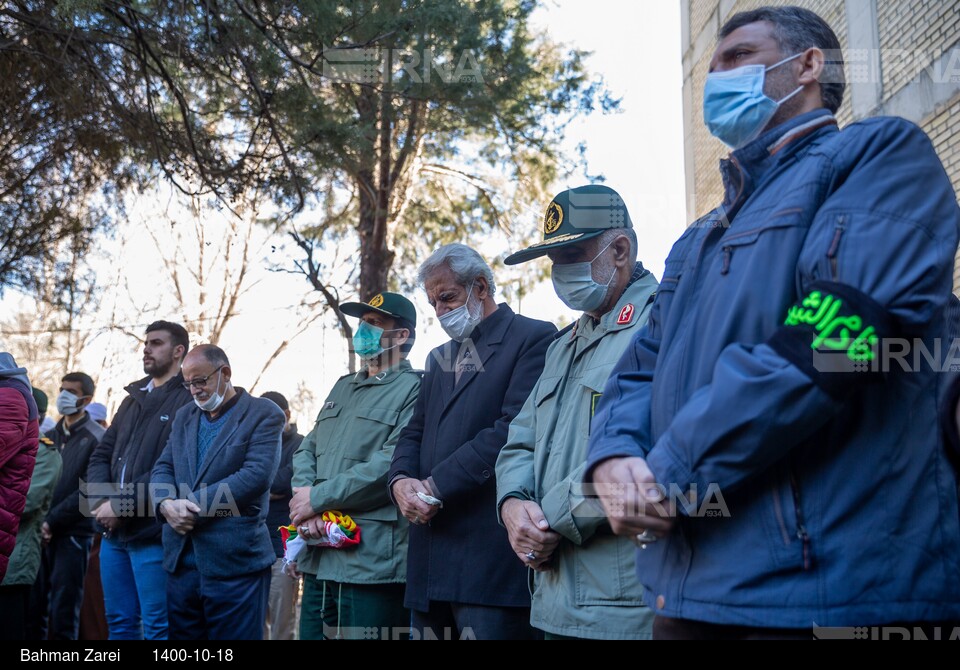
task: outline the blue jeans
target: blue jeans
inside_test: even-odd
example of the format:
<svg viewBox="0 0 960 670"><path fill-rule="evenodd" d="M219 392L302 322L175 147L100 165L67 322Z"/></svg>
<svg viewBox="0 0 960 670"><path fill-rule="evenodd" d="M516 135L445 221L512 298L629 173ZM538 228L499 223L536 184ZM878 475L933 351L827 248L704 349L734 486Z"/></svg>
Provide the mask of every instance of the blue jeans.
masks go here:
<svg viewBox="0 0 960 670"><path fill-rule="evenodd" d="M111 640L167 640L168 631L166 592L167 574L162 567L163 549L161 542L124 542L105 537L101 545L100 558L101 579L103 584L105 611Z"/></svg>

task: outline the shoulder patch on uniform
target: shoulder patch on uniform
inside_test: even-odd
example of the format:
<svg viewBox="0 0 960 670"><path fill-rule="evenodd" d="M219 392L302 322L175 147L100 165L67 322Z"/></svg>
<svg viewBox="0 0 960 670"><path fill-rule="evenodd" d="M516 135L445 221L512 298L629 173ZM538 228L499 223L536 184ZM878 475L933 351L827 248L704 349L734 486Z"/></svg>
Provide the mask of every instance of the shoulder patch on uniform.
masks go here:
<svg viewBox="0 0 960 670"><path fill-rule="evenodd" d="M627 325L633 322L635 312L635 308L633 304L626 304L621 310L618 316L617 323L619 325Z"/></svg>

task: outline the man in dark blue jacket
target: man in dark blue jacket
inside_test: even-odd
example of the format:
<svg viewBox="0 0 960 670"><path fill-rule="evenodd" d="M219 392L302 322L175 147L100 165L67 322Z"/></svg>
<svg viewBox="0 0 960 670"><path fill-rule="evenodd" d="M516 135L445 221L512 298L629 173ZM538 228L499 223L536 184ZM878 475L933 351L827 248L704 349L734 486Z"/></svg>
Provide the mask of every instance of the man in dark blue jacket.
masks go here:
<svg viewBox="0 0 960 670"><path fill-rule="evenodd" d="M497 522L495 464L507 437L509 424L520 410L543 369L546 351L558 329L551 324L517 315L505 304L496 305L492 270L474 249L455 243L438 249L420 268L419 279L450 341L434 350L427 357L425 375L412 417L398 440L388 478L393 498L403 515L413 524L410 529L405 605L413 610L414 637L497 639L520 639L534 636L529 623L530 599L526 583L526 568L516 560L505 531Z"/></svg>
<svg viewBox="0 0 960 670"><path fill-rule="evenodd" d="M704 118L712 133L735 150L722 167L726 196L721 206L693 225L671 250L650 320L611 375L595 418L586 480L596 483L615 532L636 538L638 576L646 588L645 601L656 610L655 638L810 636L812 626L874 626L895 623L937 624L960 618L960 535L956 474L948 461L937 420L940 363L913 354L948 350L947 310L960 225L956 196L929 139L916 126L900 119L873 117L838 131L835 118L844 90L840 44L827 23L808 10L785 6L737 14L723 27L704 90Z"/></svg>

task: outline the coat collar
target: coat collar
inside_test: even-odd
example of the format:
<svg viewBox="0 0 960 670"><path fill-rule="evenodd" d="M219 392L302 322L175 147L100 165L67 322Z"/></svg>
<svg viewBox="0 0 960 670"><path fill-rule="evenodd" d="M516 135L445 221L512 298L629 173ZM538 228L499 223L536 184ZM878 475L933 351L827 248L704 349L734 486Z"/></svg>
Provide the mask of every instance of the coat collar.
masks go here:
<svg viewBox="0 0 960 670"><path fill-rule="evenodd" d="M829 127L829 132L837 132L837 121L829 110L821 108L798 116L772 129L744 147L732 153L728 159L722 160L720 166L725 195L720 213L728 222L732 221L738 211L772 169L788 155L807 144L805 140L816 136L821 129Z"/></svg>
<svg viewBox="0 0 960 670"><path fill-rule="evenodd" d="M635 325L649 302L654 298L658 285L656 278L638 262L630 282L614 308L602 316L598 324L591 317L585 314L575 323L571 332L565 336L566 344L570 345L576 342L577 338L586 338L592 341L598 340L609 333L631 328Z"/></svg>
<svg viewBox="0 0 960 670"><path fill-rule="evenodd" d="M406 371L412 370L412 364L406 359L402 359L399 364L381 372L373 376L367 376L367 368L365 366L353 376L352 383L361 386L386 385L392 383Z"/></svg>

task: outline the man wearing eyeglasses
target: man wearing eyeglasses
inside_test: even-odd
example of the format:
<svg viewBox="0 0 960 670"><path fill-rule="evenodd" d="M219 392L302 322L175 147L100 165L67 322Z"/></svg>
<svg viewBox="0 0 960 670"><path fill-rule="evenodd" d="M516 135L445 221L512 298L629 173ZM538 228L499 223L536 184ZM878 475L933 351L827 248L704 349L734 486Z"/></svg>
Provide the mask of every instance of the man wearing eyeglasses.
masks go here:
<svg viewBox="0 0 960 670"><path fill-rule="evenodd" d="M166 574L162 567L163 552L160 529L153 516L146 492L150 473L168 439L175 413L192 399L182 385L181 364L189 348L189 335L181 324L158 320L147 327L143 347L143 370L147 376L131 383L125 389L128 395L122 402L102 440L91 456L87 472L88 493L98 528L104 534L99 557L105 609L110 639L142 639L161 640L167 637ZM98 490L103 498L93 497Z"/></svg>
<svg viewBox="0 0 960 670"><path fill-rule="evenodd" d="M232 369L224 351L215 345L199 345L186 356L183 367L184 382L195 402L177 411L169 440L151 475L151 490L158 520L163 522L163 565L168 574L167 601L170 640L262 639L274 552L265 523L271 485L279 465L285 415L273 401L254 397L232 384Z"/></svg>

